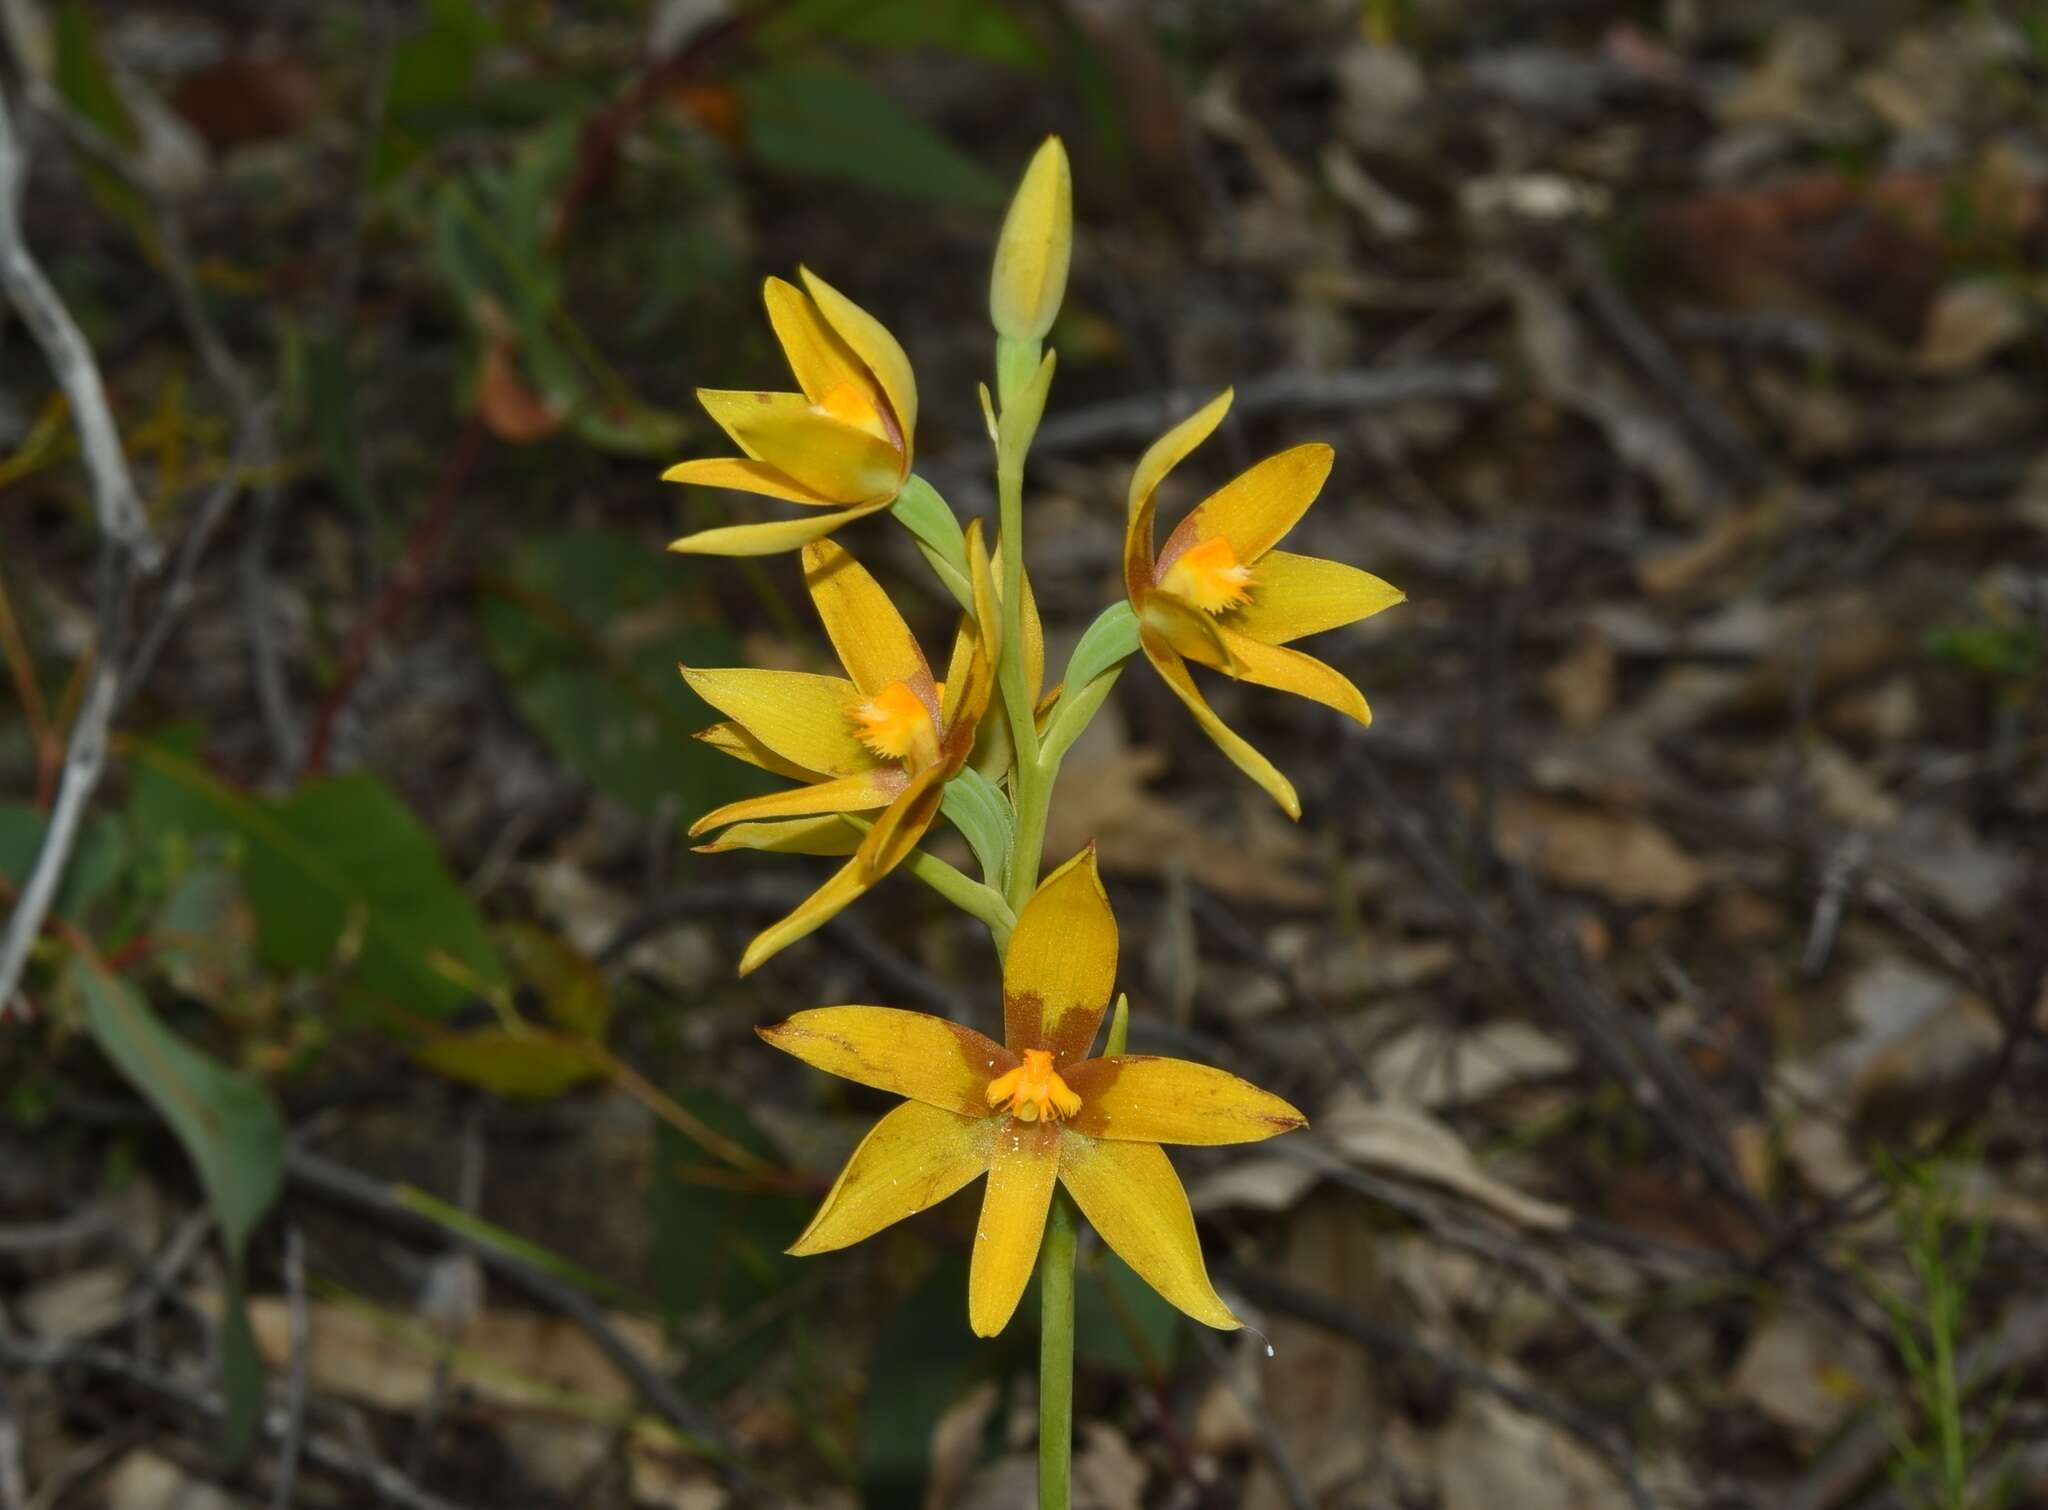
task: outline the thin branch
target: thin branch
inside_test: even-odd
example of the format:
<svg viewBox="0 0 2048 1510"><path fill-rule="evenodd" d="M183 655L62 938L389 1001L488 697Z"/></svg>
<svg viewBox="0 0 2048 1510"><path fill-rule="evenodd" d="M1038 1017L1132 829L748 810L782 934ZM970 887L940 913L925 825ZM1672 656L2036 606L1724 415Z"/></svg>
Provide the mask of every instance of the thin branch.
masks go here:
<svg viewBox="0 0 2048 1510"><path fill-rule="evenodd" d="M64 392L79 436L103 533L129 554L144 573L155 570L161 551L150 530L107 399L103 380L88 343L29 249L18 214L28 171L4 91L0 91L0 287L31 331Z"/></svg>
<svg viewBox="0 0 2048 1510"><path fill-rule="evenodd" d="M287 1298L290 1346L278 1466L272 1502L276 1510L292 1510L300 1460L304 1445L311 1344L305 1280L304 1241L296 1225L286 1228L283 1268Z"/></svg>

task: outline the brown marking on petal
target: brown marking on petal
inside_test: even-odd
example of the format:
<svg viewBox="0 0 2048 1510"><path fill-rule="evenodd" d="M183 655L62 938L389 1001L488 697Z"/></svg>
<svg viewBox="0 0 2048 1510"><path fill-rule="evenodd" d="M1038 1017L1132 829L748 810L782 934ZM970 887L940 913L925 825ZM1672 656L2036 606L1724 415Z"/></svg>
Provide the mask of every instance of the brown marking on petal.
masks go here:
<svg viewBox="0 0 2048 1510"><path fill-rule="evenodd" d="M775 397L772 393L756 391L755 396L757 403L764 405L772 405L775 401Z"/></svg>
<svg viewBox="0 0 2048 1510"><path fill-rule="evenodd" d="M1025 1050L1047 1048L1043 1032L1043 1000L1036 992L1011 992L1006 990L1004 994L1005 1045L1014 1054L1021 1055Z"/></svg>
<svg viewBox="0 0 2048 1510"><path fill-rule="evenodd" d="M1056 1064L1065 1065L1084 1061L1091 1051L1107 1009L1107 1002L1091 1007L1084 1005L1070 1006L1046 1032L1047 1046L1054 1051Z"/></svg>
<svg viewBox="0 0 2048 1510"><path fill-rule="evenodd" d="M953 1031L962 1061L980 1081L980 1088L984 1090L988 1083L1017 1067L1020 1058L981 1033L948 1021L947 1026Z"/></svg>
<svg viewBox="0 0 2048 1510"><path fill-rule="evenodd" d="M1167 538L1157 557L1154 567L1154 583L1162 579L1178 558L1201 539L1199 521L1204 509L1199 505L1176 526Z"/></svg>

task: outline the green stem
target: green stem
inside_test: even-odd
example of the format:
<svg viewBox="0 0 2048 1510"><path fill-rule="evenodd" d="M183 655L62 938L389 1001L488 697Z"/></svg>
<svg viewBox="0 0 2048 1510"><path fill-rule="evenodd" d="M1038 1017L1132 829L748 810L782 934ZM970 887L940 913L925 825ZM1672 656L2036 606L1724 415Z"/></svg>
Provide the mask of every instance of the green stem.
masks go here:
<svg viewBox="0 0 2048 1510"><path fill-rule="evenodd" d="M986 924L994 937L999 952L1006 949L1009 935L1015 924L1015 911L1000 894L937 857L915 849L902 866L906 871L961 909Z"/></svg>
<svg viewBox="0 0 2048 1510"><path fill-rule="evenodd" d="M1075 1285L1076 1217L1068 1196L1057 1192L1049 1210L1038 1267L1041 1302L1039 1481L1039 1510L1070 1510Z"/></svg>
<svg viewBox="0 0 2048 1510"><path fill-rule="evenodd" d="M1016 816L1007 890L1008 901L1013 912L1020 913L1036 889L1049 815L1050 797L1058 769L1047 772L1036 758L1028 760L1020 752L1013 770L1013 798Z"/></svg>

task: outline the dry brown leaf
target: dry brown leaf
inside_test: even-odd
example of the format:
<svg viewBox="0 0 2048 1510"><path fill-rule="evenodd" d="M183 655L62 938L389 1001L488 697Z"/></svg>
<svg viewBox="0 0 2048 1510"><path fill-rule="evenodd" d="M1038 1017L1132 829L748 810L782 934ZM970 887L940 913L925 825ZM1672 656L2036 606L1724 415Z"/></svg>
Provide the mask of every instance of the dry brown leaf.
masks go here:
<svg viewBox="0 0 2048 1510"><path fill-rule="evenodd" d="M1112 705L1099 714L1067 759L1046 842L1047 857L1071 855L1092 839L1098 843L1104 868L1116 873L1164 877L1177 869L1192 882L1222 897L1289 908L1314 908L1327 900L1327 886L1309 873L1315 854L1307 838L1263 797L1246 791L1233 818L1225 822L1208 813L1200 821L1185 807L1150 791L1148 783L1167 766L1167 755L1155 749L1128 747Z"/></svg>
<svg viewBox="0 0 2048 1510"><path fill-rule="evenodd" d="M512 444L530 444L547 438L559 430L565 418L535 393L520 368L516 338L493 338L486 344L479 367L476 392L477 415L493 436Z"/></svg>
<svg viewBox="0 0 2048 1510"><path fill-rule="evenodd" d="M1370 1068L1374 1082L1405 1102L1425 1108L1481 1100L1507 1085L1558 1074L1576 1062L1571 1047L1525 1021L1492 1022L1472 1031L1458 1033L1449 1041L1435 1028L1418 1028L1395 1037L1373 1055Z"/></svg>
<svg viewBox="0 0 2048 1510"><path fill-rule="evenodd" d="M1853 828L1884 829L1900 821L1902 807L1870 773L1837 746L1816 737L1805 746L1807 777L1825 814L1834 821Z"/></svg>
<svg viewBox="0 0 2048 1510"><path fill-rule="evenodd" d="M1320 1178L1315 1168L1299 1161L1272 1155L1254 1155L1235 1161L1194 1181L1189 1190L1192 1209L1203 1213L1226 1209L1277 1211L1292 1209Z"/></svg>
<svg viewBox="0 0 2048 1510"><path fill-rule="evenodd" d="M1275 1357L1261 1376L1266 1413L1319 1504L1339 1486L1355 1479L1369 1465L1385 1410L1371 1357L1350 1341L1291 1317L1275 1315L1268 1330ZM1286 1248L1273 1270L1282 1281L1366 1315L1388 1316L1393 1302L1379 1268L1376 1233L1358 1205L1327 1193L1304 1204L1288 1223ZM1286 1510L1290 1499L1263 1460L1248 1482L1241 1502L1245 1510Z"/></svg>
<svg viewBox="0 0 2048 1510"><path fill-rule="evenodd" d="M220 1510L242 1510L246 1503L206 1480L189 1474L183 1467L149 1449L139 1447L124 1456L103 1482L99 1503L107 1510Z"/></svg>
<svg viewBox="0 0 2048 1510"><path fill-rule="evenodd" d="M1492 1396L1469 1390L1461 1396L1453 1417L1438 1441L1438 1482L1443 1510L1622 1510L1630 1503L1608 1466L1554 1424L1519 1411Z"/></svg>
<svg viewBox="0 0 2048 1510"><path fill-rule="evenodd" d="M1455 1132L1418 1107L1388 1101L1370 1102L1348 1089L1314 1121L1317 1135L1328 1145L1361 1166L1443 1187L1466 1197L1510 1221L1535 1230L1559 1230L1571 1224L1570 1209L1522 1193L1487 1173Z"/></svg>
<svg viewBox="0 0 2048 1510"><path fill-rule="evenodd" d="M584 1330L565 1319L517 1310L484 1313L458 1342L450 1378L482 1403L511 1408L542 1407L568 1392L589 1404L629 1409L636 1394ZM314 1389L396 1411L418 1409L433 1393L438 1356L431 1332L416 1322L356 1305L319 1301L310 1304L309 1378ZM260 1352L268 1365L281 1369L291 1357L289 1313L282 1297L257 1297L248 1302L249 1320ZM645 1355L659 1360L670 1354L660 1326L638 1316L618 1314L608 1320Z"/></svg>
<svg viewBox="0 0 2048 1510"><path fill-rule="evenodd" d="M1731 1393L1755 1406L1774 1421L1806 1437L1819 1438L1833 1432L1884 1377L1882 1364L1867 1338L1832 1315L1790 1305L1769 1317L1751 1334L1728 1383Z"/></svg>
<svg viewBox="0 0 2048 1510"><path fill-rule="evenodd" d="M985 1381L968 1390L943 1412L932 1431L924 1510L944 1510L954 1504L980 1458L983 1434L1000 1397L995 1381Z"/></svg>
<svg viewBox="0 0 2048 1510"><path fill-rule="evenodd" d="M1619 903L1683 906L1697 898L1712 878L1712 870L1683 851L1661 828L1642 816L1615 813L1581 803L1531 795L1518 795L1502 800L1497 809L1497 844L1504 855L1533 867L1551 881L1570 888L1595 892Z"/></svg>
<svg viewBox="0 0 2048 1510"><path fill-rule="evenodd" d="M1649 597L1661 599L1678 598L1692 593L1747 557L1753 547L1767 542L1782 530L1787 512L1784 499L1774 493L1746 507L1721 514L1688 543L1638 562L1636 573L1638 584Z"/></svg>
<svg viewBox="0 0 2048 1510"><path fill-rule="evenodd" d="M1592 729L1612 710L1616 691L1617 656L1612 642L1595 627L1587 627L1572 650L1550 668L1543 678L1543 690L1563 723L1575 731Z"/></svg>
<svg viewBox="0 0 2048 1510"><path fill-rule="evenodd" d="M2032 327L2032 318L2014 290L1994 281L1975 279L1948 284L1939 292L1929 310L1915 362L1924 373L1936 376L1947 376L1973 370L2026 336Z"/></svg>

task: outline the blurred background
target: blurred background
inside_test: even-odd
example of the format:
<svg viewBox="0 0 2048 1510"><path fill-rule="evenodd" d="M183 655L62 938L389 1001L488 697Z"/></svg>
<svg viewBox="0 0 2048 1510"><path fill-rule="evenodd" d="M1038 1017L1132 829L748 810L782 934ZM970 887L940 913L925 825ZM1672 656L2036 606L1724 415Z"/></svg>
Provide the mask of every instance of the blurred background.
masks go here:
<svg viewBox="0 0 2048 1510"><path fill-rule="evenodd" d="M1056 656L1113 595L1128 467L1158 429L1235 382L1231 422L1175 479L1169 518L1260 455L1321 438L1340 459L1294 543L1405 587L1407 604L1313 646L1368 692L1374 728L1220 681L1213 698L1302 788L1298 827L1237 776L1140 666L1067 764L1047 856L1100 842L1140 1048L1221 1062L1302 1105L1313 1130L1251 1150L1179 1150L1218 1282L1259 1333L1202 1332L1096 1247L1082 1250L1077 1503L1135 1507L1986 1507L2048 1504L2048 1007L2047 390L2048 11L2038 4L1711 0L1056 0L385 0L353 6L6 0L10 304L24 238L91 347L137 498L109 532L74 410L21 319L0 325L0 894L13 909L53 828L71 849L0 1031L0 1506L1017 1506L1034 1503L1034 1304L993 1344L964 1325L970 1195L829 1259L780 1255L884 1099L766 1051L751 1028L821 1003L870 1000L994 1022L992 960L975 927L902 879L741 983L743 942L822 879L827 861L692 853L682 830L749 774L687 738L706 721L673 664L826 665L795 563L666 556L670 538L775 506L658 482L667 463L725 451L692 388L787 385L758 294L807 263L892 327L924 393L917 465L964 515L994 513L975 384L988 375L987 264L1009 184L1049 130L1073 153L1079 241L1028 498L1034 577ZM953 612L899 531L875 521L843 533L937 647Z"/></svg>

